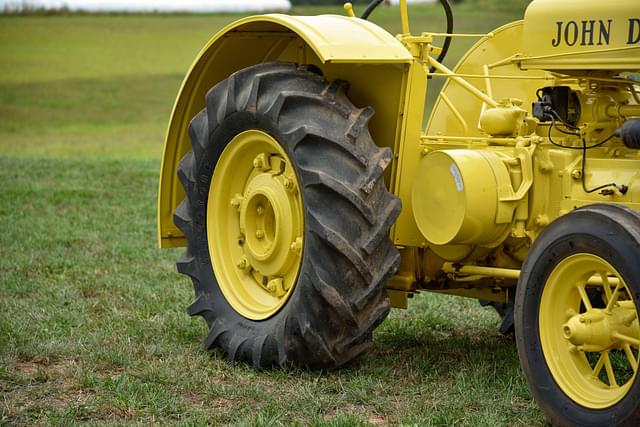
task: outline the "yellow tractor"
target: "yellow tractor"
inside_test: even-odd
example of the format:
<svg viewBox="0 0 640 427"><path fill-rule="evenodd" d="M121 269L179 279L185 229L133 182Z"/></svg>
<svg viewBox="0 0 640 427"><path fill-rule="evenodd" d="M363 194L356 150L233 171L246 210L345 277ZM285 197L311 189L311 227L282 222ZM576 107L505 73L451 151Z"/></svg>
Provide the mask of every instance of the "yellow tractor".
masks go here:
<svg viewBox="0 0 640 427"><path fill-rule="evenodd" d="M203 345L221 348L231 361L245 361L260 369L277 366L339 367L371 348L373 329L385 319L391 307L405 308L414 293L429 291L475 298L492 305L503 315L502 332L514 330L521 366L532 393L549 420L558 425L640 425L640 381L637 375L640 343L640 63L640 2L636 0L533 0L522 19L480 36L453 70L441 63L454 34L450 6L442 0L448 17L447 33L410 33L406 0L400 2L401 33L395 37L366 19L382 0L374 0L359 19L347 2L344 15L298 16L275 14L242 18L223 29L202 49L183 82L168 129L160 180L158 221L160 247L188 247L176 268L191 278L196 296L187 313L204 317L210 329ZM423 119L426 90L432 77L446 78L425 129Z"/></svg>

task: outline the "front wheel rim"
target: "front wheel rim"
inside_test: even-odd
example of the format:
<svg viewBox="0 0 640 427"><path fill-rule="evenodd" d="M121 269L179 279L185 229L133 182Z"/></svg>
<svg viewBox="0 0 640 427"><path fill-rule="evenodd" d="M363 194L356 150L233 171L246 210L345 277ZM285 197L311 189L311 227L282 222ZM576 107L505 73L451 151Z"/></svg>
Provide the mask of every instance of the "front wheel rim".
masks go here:
<svg viewBox="0 0 640 427"><path fill-rule="evenodd" d="M235 136L224 149L215 166L207 203L206 215L208 244L214 272L221 291L232 308L241 315L252 320L264 320L278 312L291 296L296 284L302 260L304 221L302 198L293 164L279 143L271 136L261 130L247 130Z"/></svg>
<svg viewBox="0 0 640 427"><path fill-rule="evenodd" d="M555 382L565 394L575 402L589 409L603 409L613 406L626 396L635 380L638 368L638 351L640 343L640 331L636 307L629 289L619 273L610 263L593 254L582 253L570 256L560 261L553 270L546 281L540 302L539 327L541 344L546 363Z"/></svg>

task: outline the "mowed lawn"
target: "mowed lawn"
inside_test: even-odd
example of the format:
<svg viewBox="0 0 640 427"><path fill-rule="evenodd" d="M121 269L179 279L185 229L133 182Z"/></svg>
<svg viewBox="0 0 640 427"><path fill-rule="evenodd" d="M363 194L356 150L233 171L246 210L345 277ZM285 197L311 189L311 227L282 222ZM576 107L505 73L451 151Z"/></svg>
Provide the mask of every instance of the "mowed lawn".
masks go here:
<svg viewBox="0 0 640 427"><path fill-rule="evenodd" d="M340 371L281 370L257 372L244 364L229 365L222 354L205 352L200 344L207 330L201 318L190 319L184 311L192 297L191 281L175 272L174 262L182 250L156 249L155 212L158 173L165 126L182 77L202 45L222 26L239 16L78 15L74 16L0 16L0 256L0 425L69 425L75 423L155 423L277 425L539 425L545 423L520 374L514 340L497 333L498 317L472 300L422 294L411 301L409 310L395 310L376 332L373 351ZM472 32L485 31L521 16L523 1L517 0L508 5L479 0L456 7L457 29ZM411 8L414 32L444 28L441 10L435 6ZM398 9L386 8L374 12L374 20L394 32L399 29ZM294 9L297 14L342 13L337 7ZM452 65L470 42L455 44L448 62Z"/></svg>

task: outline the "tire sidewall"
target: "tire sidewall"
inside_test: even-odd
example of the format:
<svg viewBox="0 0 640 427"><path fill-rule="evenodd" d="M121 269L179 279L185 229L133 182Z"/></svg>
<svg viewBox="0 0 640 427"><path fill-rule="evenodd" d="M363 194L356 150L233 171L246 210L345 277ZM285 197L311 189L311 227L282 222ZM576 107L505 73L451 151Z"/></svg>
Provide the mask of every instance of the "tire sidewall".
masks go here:
<svg viewBox="0 0 640 427"><path fill-rule="evenodd" d="M522 269L516 295L516 338L519 357L530 388L537 402L554 425L637 425L640 405L640 382L638 374L629 392L623 399L611 407L600 410L589 409L574 402L557 385L548 367L541 347L539 325L539 312L542 293L549 276L559 262L574 254L587 253L601 257L615 267L627 285L635 301L636 307L640 307L639 292L640 267L637 242L619 223L600 214L578 210L556 221L541 234L534 244Z"/></svg>

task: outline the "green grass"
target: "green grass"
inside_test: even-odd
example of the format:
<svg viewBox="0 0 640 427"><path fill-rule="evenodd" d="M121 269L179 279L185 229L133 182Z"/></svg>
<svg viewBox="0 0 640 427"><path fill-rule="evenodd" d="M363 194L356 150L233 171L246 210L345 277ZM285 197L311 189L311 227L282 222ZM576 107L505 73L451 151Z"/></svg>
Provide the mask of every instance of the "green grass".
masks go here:
<svg viewBox="0 0 640 427"><path fill-rule="evenodd" d="M373 351L346 369L330 372L283 370L256 372L246 365L229 365L220 354L208 355L200 345L206 329L202 320L189 318L184 311L192 296L190 281L175 272L174 262L181 250L158 250L155 246L155 199L163 135L175 93L192 58L215 30L238 16L59 16L0 17L0 219L4 225L0 240L0 425L68 425L74 423L156 423L280 425L365 425L369 424L464 425L540 425L544 419L530 396L519 369L514 341L497 333L498 317L472 300L419 294L406 311L396 310L376 331ZM456 8L461 30L483 31L519 16L520 6L492 7L493 3L467 2ZM441 11L433 7L412 7L414 28L442 28ZM393 31L397 26L397 9L386 8L376 12L373 19ZM324 8L303 8L294 12L310 14L328 10ZM456 46L450 60L464 49Z"/></svg>

